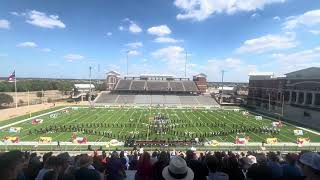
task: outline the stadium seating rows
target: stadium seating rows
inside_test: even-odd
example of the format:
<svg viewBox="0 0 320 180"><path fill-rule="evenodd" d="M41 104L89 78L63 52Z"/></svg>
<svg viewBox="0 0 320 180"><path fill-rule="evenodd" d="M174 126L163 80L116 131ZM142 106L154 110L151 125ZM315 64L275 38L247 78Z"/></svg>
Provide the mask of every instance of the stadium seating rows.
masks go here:
<svg viewBox="0 0 320 180"><path fill-rule="evenodd" d="M147 105L151 105L149 104L155 105L159 104L160 105L183 105L183 106L190 105L206 105L211 106L218 105L218 103L212 98L208 96L189 96L167 95L116 95L103 92L96 98L95 103L100 104L128 104Z"/></svg>
<svg viewBox="0 0 320 180"><path fill-rule="evenodd" d="M115 90L120 91L145 91L143 90L150 91L165 91L184 92L197 92L199 91L196 85L193 81L155 81L135 80L120 80L117 85L116 84Z"/></svg>

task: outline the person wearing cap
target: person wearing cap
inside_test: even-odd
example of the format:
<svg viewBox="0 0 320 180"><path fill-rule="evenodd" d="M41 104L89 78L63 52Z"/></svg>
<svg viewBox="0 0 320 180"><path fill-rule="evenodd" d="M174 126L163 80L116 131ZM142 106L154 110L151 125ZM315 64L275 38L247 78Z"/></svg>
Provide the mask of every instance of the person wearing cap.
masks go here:
<svg viewBox="0 0 320 180"><path fill-rule="evenodd" d="M100 176L98 172L95 170L91 164L92 164L92 158L86 154L81 154L78 160L78 165L80 168L75 173L75 179L78 180L84 180L88 179L93 180L100 180Z"/></svg>
<svg viewBox="0 0 320 180"><path fill-rule="evenodd" d="M188 167L186 161L182 158L180 156L176 156L172 158L168 166L165 167L162 172L162 175L165 180L193 180L194 176L194 174L192 170Z"/></svg>
<svg viewBox="0 0 320 180"><path fill-rule="evenodd" d="M306 177L306 180L319 180L320 178L320 155L319 153L311 152L307 152L303 154L302 155L298 161L303 173Z"/></svg>

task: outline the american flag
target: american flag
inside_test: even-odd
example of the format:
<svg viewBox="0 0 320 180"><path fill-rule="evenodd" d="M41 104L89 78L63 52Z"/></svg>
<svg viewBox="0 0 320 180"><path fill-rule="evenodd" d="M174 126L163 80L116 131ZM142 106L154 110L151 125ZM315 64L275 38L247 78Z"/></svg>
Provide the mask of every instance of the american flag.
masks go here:
<svg viewBox="0 0 320 180"><path fill-rule="evenodd" d="M8 78L9 83L10 82L13 82L15 79L15 72L14 70L12 74L11 72L11 74Z"/></svg>

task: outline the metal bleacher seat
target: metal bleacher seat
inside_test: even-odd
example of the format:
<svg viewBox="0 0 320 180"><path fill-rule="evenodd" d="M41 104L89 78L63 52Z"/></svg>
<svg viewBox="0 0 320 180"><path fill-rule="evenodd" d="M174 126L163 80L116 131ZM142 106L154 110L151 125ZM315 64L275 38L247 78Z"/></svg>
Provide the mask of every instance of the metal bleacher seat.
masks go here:
<svg viewBox="0 0 320 180"><path fill-rule="evenodd" d="M198 89L196 85L193 81L183 81L183 86L185 87L185 91L194 91L192 92L197 91L198 91Z"/></svg>
<svg viewBox="0 0 320 180"><path fill-rule="evenodd" d="M106 93L102 93L95 102L96 103L105 103L110 104L115 103L116 98L117 100L118 95L113 95Z"/></svg>
<svg viewBox="0 0 320 180"><path fill-rule="evenodd" d="M120 80L117 85L115 89L118 90L130 90L130 87L132 80Z"/></svg>
<svg viewBox="0 0 320 180"><path fill-rule="evenodd" d="M116 103L119 104L132 104L134 103L134 99L135 99L134 95L119 95L119 97L117 99Z"/></svg>
<svg viewBox="0 0 320 180"><path fill-rule="evenodd" d="M150 91L168 91L168 82L166 81L147 81L147 90Z"/></svg>
<svg viewBox="0 0 320 180"><path fill-rule="evenodd" d="M218 103L212 98L208 96L199 96L197 97L196 97L198 101L200 104L201 105L218 105Z"/></svg>
<svg viewBox="0 0 320 180"><path fill-rule="evenodd" d="M166 95L165 98L165 103L168 104L180 105L180 100L178 96L174 95Z"/></svg>
<svg viewBox="0 0 320 180"><path fill-rule="evenodd" d="M179 96L181 104L184 105L194 105L199 104L195 97L196 96Z"/></svg>
<svg viewBox="0 0 320 180"><path fill-rule="evenodd" d="M183 85L181 81L173 81L169 83L170 85L171 91L182 91L180 92L185 91Z"/></svg>
<svg viewBox="0 0 320 180"><path fill-rule="evenodd" d="M132 82L131 89L131 90L136 91L141 91L145 90L145 86L144 88L145 84L145 81L143 80L135 80Z"/></svg>
<svg viewBox="0 0 320 180"><path fill-rule="evenodd" d="M146 105L150 104L151 100L150 102L150 95L136 95L134 96L135 98L134 99L134 103L137 104L146 104Z"/></svg>
<svg viewBox="0 0 320 180"><path fill-rule="evenodd" d="M151 103L154 104L164 104L165 102L164 95L151 95Z"/></svg>

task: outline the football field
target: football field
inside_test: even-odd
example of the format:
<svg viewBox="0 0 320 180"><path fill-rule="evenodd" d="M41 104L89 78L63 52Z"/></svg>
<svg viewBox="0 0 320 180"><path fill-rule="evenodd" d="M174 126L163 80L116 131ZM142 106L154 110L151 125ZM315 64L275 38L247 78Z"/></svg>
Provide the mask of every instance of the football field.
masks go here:
<svg viewBox="0 0 320 180"><path fill-rule="evenodd" d="M262 142L269 138L277 138L278 142L290 142L295 143L298 137L310 138L310 142L320 142L320 138L318 134L304 130L302 135L295 135L294 130L300 129L292 124L283 123L279 127L272 124L279 121L262 115L262 119L257 118L258 115L251 112L245 115L246 110L240 109L207 109L203 108L199 109L187 108L150 108L146 107L132 108L127 107L117 108L109 108L101 107L97 108L77 107L72 107L49 113L36 118L26 119L22 121L9 121L1 122L0 127L1 128L0 135L2 138L7 137L19 137L19 142L28 141L38 142L41 137L50 137L52 141L71 142L73 137L85 137L88 142L107 142L113 139L124 141L129 138L136 140L191 140L198 138L204 142L215 140L219 142L235 142L236 137L241 137L245 138L250 142ZM158 119L160 119L157 124L154 123Z"/></svg>

